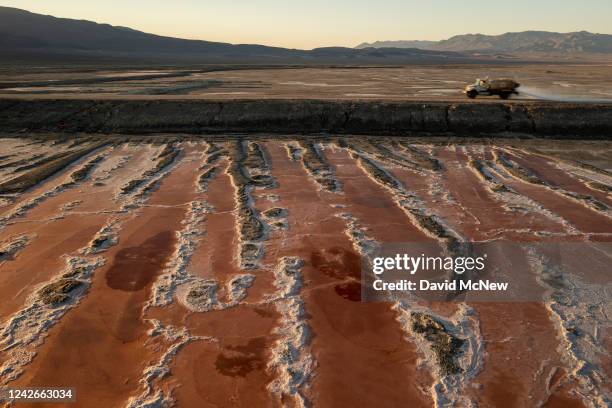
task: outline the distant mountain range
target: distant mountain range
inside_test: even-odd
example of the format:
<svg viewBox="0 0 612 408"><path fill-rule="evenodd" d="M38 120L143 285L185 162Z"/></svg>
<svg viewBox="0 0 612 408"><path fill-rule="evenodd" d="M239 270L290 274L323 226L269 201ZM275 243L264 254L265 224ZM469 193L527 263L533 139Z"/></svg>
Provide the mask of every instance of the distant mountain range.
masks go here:
<svg viewBox="0 0 612 408"><path fill-rule="evenodd" d="M495 35L472 34L458 35L442 41L377 41L373 43L363 43L354 48L359 49L395 47L400 48L419 48L424 50L466 52L503 53L612 53L612 35L604 34L596 34L585 31L566 33L561 33L541 31L525 31Z"/></svg>
<svg viewBox="0 0 612 408"><path fill-rule="evenodd" d="M220 62L245 63L333 63L360 64L426 62L451 62L467 60L471 57L455 52L399 48L356 49L345 47L329 47L310 50L289 49L252 44L235 45L227 43L180 39L150 34L128 28L96 23L89 21L61 18L33 13L16 8L0 7L0 63L24 60L52 60L63 62L77 60L86 62L104 60L111 61L145 61L171 63L216 63Z"/></svg>

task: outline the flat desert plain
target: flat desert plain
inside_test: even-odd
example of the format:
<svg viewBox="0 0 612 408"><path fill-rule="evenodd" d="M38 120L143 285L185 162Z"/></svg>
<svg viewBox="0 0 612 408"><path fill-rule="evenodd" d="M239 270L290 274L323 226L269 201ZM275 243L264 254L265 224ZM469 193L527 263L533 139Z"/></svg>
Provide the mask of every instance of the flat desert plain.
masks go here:
<svg viewBox="0 0 612 408"><path fill-rule="evenodd" d="M612 65L609 61L577 62L559 63L503 63L447 65L419 65L403 67L247 67L240 68L219 66L151 69L117 67L100 68L44 67L17 68L5 67L0 70L0 97L21 98L137 99L302 99L466 101L462 91L465 86L479 78L513 78L522 84L519 95L510 98L514 100L546 99L556 101L612 101L612 85L609 80ZM499 101L499 98L477 98L476 103Z"/></svg>

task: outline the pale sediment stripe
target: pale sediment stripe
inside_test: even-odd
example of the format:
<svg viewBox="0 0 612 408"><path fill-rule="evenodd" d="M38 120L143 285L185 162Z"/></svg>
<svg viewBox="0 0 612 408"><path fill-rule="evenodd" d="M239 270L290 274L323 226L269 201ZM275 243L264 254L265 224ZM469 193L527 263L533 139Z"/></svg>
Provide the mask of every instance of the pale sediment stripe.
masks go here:
<svg viewBox="0 0 612 408"><path fill-rule="evenodd" d="M0 230L16 219L25 216L31 210L36 207L49 198L57 196L68 189L72 188L88 179L90 171L94 166L107 157L107 152L95 156L76 170L64 176L59 184L52 188L20 204L5 215L0 218ZM66 166L71 166L78 162L84 161L84 158L96 154L92 152L70 163Z"/></svg>
<svg viewBox="0 0 612 408"><path fill-rule="evenodd" d="M416 344L425 363L429 367L434 379L430 392L436 408L449 408L458 406L475 407L476 403L467 396L467 390L470 386L470 381L483 369L485 350L483 338L481 334L478 316L473 308L464 303L458 303L458 311L449 319L435 313L425 306L398 300L393 306L398 314L397 318L406 336Z"/></svg>
<svg viewBox="0 0 612 408"><path fill-rule="evenodd" d="M4 363L0 368L0 384L4 385L16 379L23 371L24 366L30 363L36 354L36 350L44 341L47 331L69 310L75 307L84 296L91 283L93 272L104 264L105 260L101 257L94 258L74 257L67 256L66 261L67 266L60 275L50 281L36 287L27 301L27 306L8 319L0 329L0 350L4 355ZM63 290L59 285L66 284ZM59 296L57 300L50 296Z"/></svg>
<svg viewBox="0 0 612 408"><path fill-rule="evenodd" d="M183 228L176 232L177 238L177 245L173 255L166 268L154 283L152 291L152 295L148 302L148 306L163 306L171 303L178 287L195 279L195 278L186 271L191 258L198 246L200 239L205 233L203 226L207 214L214 211L205 201L194 201L189 204L189 209L183 222Z"/></svg>
<svg viewBox="0 0 612 408"><path fill-rule="evenodd" d="M158 189L161 183L172 171L177 166L181 163L183 151L178 147L172 146L173 151L165 152L169 145L167 145L158 155L152 168L145 170L142 175L132 180L126 184L115 198L121 205L121 212L125 212L139 207L145 204L153 193ZM127 190L123 190L127 187L131 187Z"/></svg>
<svg viewBox="0 0 612 408"><path fill-rule="evenodd" d="M77 306L86 294L92 282L93 273L107 261L103 256L90 256L104 251L118 242L118 235L122 222L120 213L109 220L98 232L95 239L76 252L83 254L78 256L65 255L67 267L50 280L34 287L23 308L11 316L0 328L0 352L5 353L5 361L0 370L1 384L6 384L14 380L22 374L24 367L32 361L36 354L36 350L44 341L50 328L56 324L66 312ZM131 209L136 209L145 204L150 195L145 195ZM130 215L126 210L125 215Z"/></svg>
<svg viewBox="0 0 612 408"><path fill-rule="evenodd" d="M304 150L299 144L297 141L292 141L284 143L285 150L286 149L289 160L294 161L301 161L303 156Z"/></svg>
<svg viewBox="0 0 612 408"><path fill-rule="evenodd" d="M585 207L595 211L612 219L612 210L609 206L590 195L576 193L554 185L543 179L530 170L518 164L509 157L504 149L499 148L494 151L496 163L505 169L511 176L524 182L530 183L547 189L552 193L568 198L577 203Z"/></svg>
<svg viewBox="0 0 612 408"><path fill-rule="evenodd" d="M431 396L437 407L473 406L473 402L464 394L470 382L482 368L484 356L484 344L480 331L479 322L474 310L463 302L458 304L459 309L451 319L444 318L425 305L412 301L396 299L392 292L385 294L397 316L397 321L406 338L415 343L424 362L428 366L434 380L430 390ZM370 236L367 229L351 214L346 213L338 215L346 221L346 233L351 240L356 251L366 257L371 256L380 247L380 243ZM435 336L429 336L417 329L422 326L415 326L415 316L419 316L432 324L425 329L431 332L437 332Z"/></svg>
<svg viewBox="0 0 612 408"><path fill-rule="evenodd" d="M1 242L0 243L0 262L11 260L20 251L28 245L31 240L35 237L35 234L23 234L17 236L11 237Z"/></svg>
<svg viewBox="0 0 612 408"><path fill-rule="evenodd" d="M280 316L279 323L273 332L278 336L270 353L271 358L267 365L274 378L268 385L268 390L279 405L286 405L288 398L294 407L306 407L311 405L305 392L313 375L316 364L310 348L311 330L307 322L307 315L305 310L304 301L301 296L302 284L302 276L301 269L304 263L300 258L292 257L285 257L280 259L279 263L274 271L276 291L270 300L275 306Z"/></svg>
<svg viewBox="0 0 612 408"><path fill-rule="evenodd" d="M563 226L564 232L560 233L556 233L545 230L540 231L530 230L525 230L525 232L531 232L539 236L552 236L557 235L568 236L583 235L571 222L559 215L547 209L542 205L533 199L525 195L518 192L506 183L506 181L510 175L493 161L472 158L470 154L466 152L469 162L470 169L475 173L479 180L485 184L492 195L507 210L512 212L528 214L539 214L555 223Z"/></svg>
<svg viewBox="0 0 612 408"><path fill-rule="evenodd" d="M444 243L450 252L457 242L462 242L466 240L444 220L430 209L423 200L414 193L407 190L398 179L373 158L366 153L354 147L349 147L353 157L357 160L359 166L367 176L382 186L390 192L396 205L403 210L406 215L417 228L430 237Z"/></svg>
<svg viewBox="0 0 612 408"><path fill-rule="evenodd" d="M228 173L235 190L236 212L236 228L240 240L235 257L240 268L245 269L258 269L264 253L264 243L267 239L269 234L269 225L256 207L252 192L257 189L274 189L277 185L276 179L271 175L269 162L266 154L262 146L252 142L238 141L230 153L230 163Z"/></svg>
<svg viewBox="0 0 612 408"><path fill-rule="evenodd" d="M332 166L330 166L324 155L322 145L309 141L300 141L299 145L301 149L301 161L306 171L321 188L327 191L338 193L342 193L342 186L335 176Z"/></svg>
<svg viewBox="0 0 612 408"><path fill-rule="evenodd" d="M545 299L547 308L557 328L557 334L561 341L559 351L570 372L570 376L578 381L580 395L587 406L594 408L602 408L611 406L612 402L609 392L608 378L602 368L602 359L609 358L609 353L604 344L604 337L612 325L612 304L610 297L611 284L586 283L579 277L561 270L543 253L535 248L530 248L528 254L532 270L535 274L539 284L550 291Z"/></svg>
<svg viewBox="0 0 612 408"><path fill-rule="evenodd" d="M96 169L92 172L91 178L94 183L101 183L111 178L116 171L124 167L128 163L130 162L133 157L132 153L123 155L111 157L103 163Z"/></svg>
<svg viewBox="0 0 612 408"><path fill-rule="evenodd" d="M129 399L126 404L126 408L139 408L168 407L173 405L174 401L172 395L172 387L162 386L162 382L170 373L170 365L181 349L191 342L198 341L217 342L217 340L211 337L201 336L194 336L189 333L186 328L177 328L173 326L164 326L160 321L153 319L148 320L152 327L148 332L150 339L161 338L163 342L170 344L156 362L146 367L143 371L141 379L139 380L142 390L140 394Z"/></svg>

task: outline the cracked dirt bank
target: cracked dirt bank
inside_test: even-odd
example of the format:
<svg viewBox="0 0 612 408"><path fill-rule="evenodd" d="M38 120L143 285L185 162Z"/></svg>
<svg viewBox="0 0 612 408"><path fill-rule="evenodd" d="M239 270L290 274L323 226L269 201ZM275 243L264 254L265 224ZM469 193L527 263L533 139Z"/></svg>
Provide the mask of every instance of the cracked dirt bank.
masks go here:
<svg viewBox="0 0 612 408"><path fill-rule="evenodd" d="M67 99L37 100L1 99L0 104L0 130L5 132L44 131L107 133L132 133L187 132L192 133L247 132L291 133L297 130L304 134L327 132L347 134L409 134L413 133L466 135L493 134L505 135L526 134L544 136L569 137L579 135L583 138L608 138L612 130L612 104L536 103L525 102L476 104L467 102L462 103L406 101L381 102L375 101L273 100L239 100L217 101L160 100L152 101L124 100L71 100Z"/></svg>

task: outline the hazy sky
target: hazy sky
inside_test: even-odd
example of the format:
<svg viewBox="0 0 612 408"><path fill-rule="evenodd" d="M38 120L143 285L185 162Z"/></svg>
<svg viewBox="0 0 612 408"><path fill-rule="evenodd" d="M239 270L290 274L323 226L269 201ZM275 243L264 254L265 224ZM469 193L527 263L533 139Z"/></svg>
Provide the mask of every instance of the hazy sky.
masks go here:
<svg viewBox="0 0 612 408"><path fill-rule="evenodd" d="M212 1L202 0L19 0L0 2L4 6L11 6L60 17L84 19L128 27L156 34L186 38L237 43L255 43L295 48L309 48L334 45L353 46L365 41L410 39L439 40L458 34L479 32L487 34L499 34L509 31L520 31L532 29L563 32L584 30L603 33L612 33L612 0L380 0L376 1L354 0L216 0Z"/></svg>

